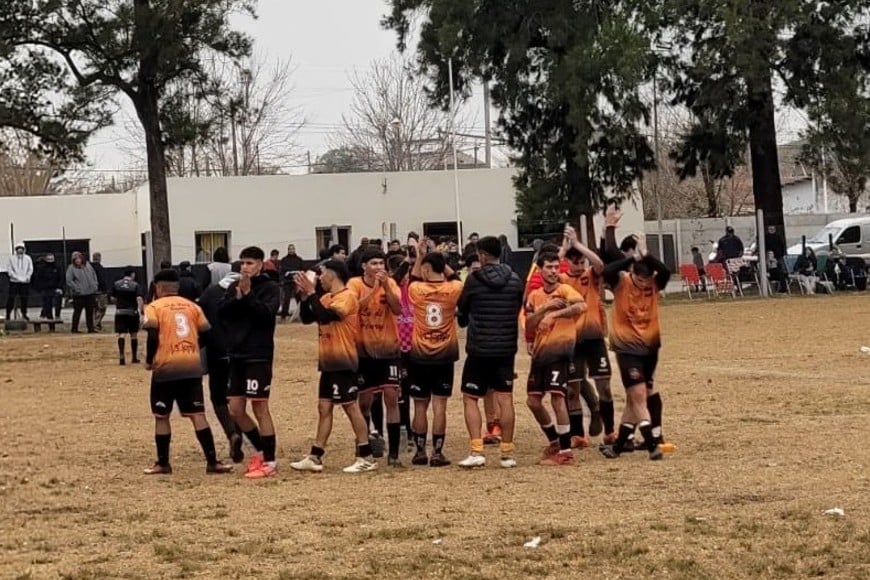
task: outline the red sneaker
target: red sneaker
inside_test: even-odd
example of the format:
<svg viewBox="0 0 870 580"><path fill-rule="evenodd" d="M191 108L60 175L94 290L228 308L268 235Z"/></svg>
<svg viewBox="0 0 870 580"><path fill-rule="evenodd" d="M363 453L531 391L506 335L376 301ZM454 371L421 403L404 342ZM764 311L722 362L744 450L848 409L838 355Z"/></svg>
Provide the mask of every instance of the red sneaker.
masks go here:
<svg viewBox="0 0 870 580"><path fill-rule="evenodd" d="M539 465L546 466L567 466L574 465L575 461L573 453L567 453L557 452L557 453L549 457L542 459L539 463Z"/></svg>
<svg viewBox="0 0 870 580"><path fill-rule="evenodd" d="M277 466L273 463L262 462L256 469L246 472L244 477L248 479L261 479L271 477L277 475Z"/></svg>
<svg viewBox="0 0 870 580"><path fill-rule="evenodd" d="M245 471L246 474L258 470L263 464L263 457L262 453L256 453L252 455Z"/></svg>
<svg viewBox="0 0 870 580"><path fill-rule="evenodd" d="M606 445L611 445L615 444L618 438L618 434L614 432L613 433L607 434L603 437L603 443Z"/></svg>
<svg viewBox="0 0 870 580"><path fill-rule="evenodd" d="M575 436L571 436L571 449L584 449L589 447L589 440L585 437Z"/></svg>
<svg viewBox="0 0 870 580"><path fill-rule="evenodd" d="M547 445L542 451L542 459L548 458L558 453L560 448L558 441L554 441Z"/></svg>

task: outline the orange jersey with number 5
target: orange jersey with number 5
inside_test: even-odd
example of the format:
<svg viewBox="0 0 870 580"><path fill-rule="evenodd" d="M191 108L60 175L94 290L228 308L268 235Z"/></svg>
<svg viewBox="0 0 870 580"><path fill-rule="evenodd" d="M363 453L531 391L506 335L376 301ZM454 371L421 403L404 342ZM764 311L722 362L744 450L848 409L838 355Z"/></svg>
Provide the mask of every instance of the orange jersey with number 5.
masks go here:
<svg viewBox="0 0 870 580"><path fill-rule="evenodd" d="M532 357L533 363L541 365L564 360L570 360L573 356L577 333L576 327L577 317L555 318L549 328L540 323L536 329L532 351ZM527 298L525 309L527 318L544 307L551 299L560 298L570 305L584 302L582 296L567 284L559 284L550 294L543 288L535 289Z"/></svg>
<svg viewBox="0 0 870 580"><path fill-rule="evenodd" d="M569 285L581 295L586 302L587 308L577 320L577 341L604 339L606 332L606 317L602 298L603 288L603 277L592 268L586 268L577 276L567 273L560 274L562 283Z"/></svg>
<svg viewBox="0 0 870 580"><path fill-rule="evenodd" d="M614 296L611 326L611 347L613 351L629 354L646 355L658 350L661 345L659 318L659 291L655 285L642 289L635 284L630 273L623 271L620 275L620 281L612 291Z"/></svg>
<svg viewBox="0 0 870 580"><path fill-rule="evenodd" d="M411 359L422 364L435 364L455 362L459 357L459 346L456 325L456 309L464 285L458 280L439 282L413 281L409 287L409 297L413 308L414 320L412 343L410 354Z"/></svg>
<svg viewBox="0 0 870 580"><path fill-rule="evenodd" d="M202 377L203 371L199 342L200 333L207 331L210 327L205 315L197 304L179 296L167 296L154 301L145 306L143 330L156 330L158 334L158 347L152 366L154 380L158 382L171 381Z"/></svg>

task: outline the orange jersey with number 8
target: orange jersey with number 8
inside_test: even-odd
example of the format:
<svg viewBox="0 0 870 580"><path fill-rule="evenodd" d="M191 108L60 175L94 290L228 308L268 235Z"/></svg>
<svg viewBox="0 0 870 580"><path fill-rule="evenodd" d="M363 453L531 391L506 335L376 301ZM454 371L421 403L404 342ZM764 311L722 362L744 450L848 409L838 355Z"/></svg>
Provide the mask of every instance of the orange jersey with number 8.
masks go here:
<svg viewBox="0 0 870 580"><path fill-rule="evenodd" d="M152 302L145 307L143 329L148 330L156 330L158 334L158 348L152 365L154 381L161 382L202 377L203 371L199 343L200 333L207 331L210 327L205 315L197 304L179 296L168 296Z"/></svg>
<svg viewBox="0 0 870 580"><path fill-rule="evenodd" d="M459 346L456 325L456 309L464 285L458 280L438 282L413 281L409 287L409 297L414 311L414 325L410 358L416 362L424 364L435 364L455 362L459 357Z"/></svg>

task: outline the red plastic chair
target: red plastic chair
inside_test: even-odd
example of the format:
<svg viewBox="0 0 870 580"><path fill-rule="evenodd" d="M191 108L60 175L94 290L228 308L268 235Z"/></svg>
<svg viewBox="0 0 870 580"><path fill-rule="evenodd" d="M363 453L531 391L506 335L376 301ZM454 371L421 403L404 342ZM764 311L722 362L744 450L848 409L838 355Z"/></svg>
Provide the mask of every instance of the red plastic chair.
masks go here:
<svg viewBox="0 0 870 580"><path fill-rule="evenodd" d="M690 299L692 299L692 292L693 288L700 290L707 287L705 281L702 281L701 277L697 268L694 264L683 264L679 266L679 270L682 280L683 288L687 293Z"/></svg>
<svg viewBox="0 0 870 580"><path fill-rule="evenodd" d="M711 262L707 266L705 270L711 282L713 289L717 296L723 293L729 293L733 299L735 296L735 287L731 277L721 263L715 263Z"/></svg>

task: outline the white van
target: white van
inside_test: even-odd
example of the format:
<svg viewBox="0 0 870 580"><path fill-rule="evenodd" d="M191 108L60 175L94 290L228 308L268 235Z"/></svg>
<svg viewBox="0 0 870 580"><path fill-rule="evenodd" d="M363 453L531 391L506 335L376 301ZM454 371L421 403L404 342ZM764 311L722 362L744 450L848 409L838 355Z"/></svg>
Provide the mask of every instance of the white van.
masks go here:
<svg viewBox="0 0 870 580"><path fill-rule="evenodd" d="M833 238L833 242L847 257L860 257L870 266L870 216L838 220L830 223L806 240L806 244L814 251L817 256L828 255L829 251L829 236ZM790 255L800 255L802 250L801 244L797 244L790 247L787 252Z"/></svg>

